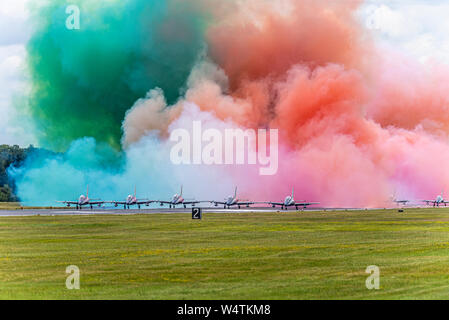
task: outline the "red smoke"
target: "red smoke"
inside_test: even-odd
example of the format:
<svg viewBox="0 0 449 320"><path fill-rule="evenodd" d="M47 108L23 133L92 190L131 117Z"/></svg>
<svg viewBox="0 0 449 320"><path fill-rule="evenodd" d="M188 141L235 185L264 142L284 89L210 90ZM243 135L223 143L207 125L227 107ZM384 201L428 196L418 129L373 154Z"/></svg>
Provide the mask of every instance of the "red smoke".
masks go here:
<svg viewBox="0 0 449 320"><path fill-rule="evenodd" d="M325 205L364 206L389 206L388 198L396 189L400 197L417 199L433 197L444 188L449 192L449 170L444 165L449 162L449 75L448 69L435 66L431 67L409 61L389 50L377 47L355 16L360 1L259 1L234 2L214 8L214 14L219 16L208 30L208 58L221 68L229 81L228 86L221 81L220 71L201 70L193 75L184 99L198 104L201 110L211 112L220 120L230 119L238 125L253 128L278 128L280 135L279 173L275 176L259 177L256 171L235 169L235 178L242 189L251 190L247 195L253 198L261 197L280 200L295 185L296 198L320 201Z"/></svg>
<svg viewBox="0 0 449 320"><path fill-rule="evenodd" d="M249 0L241 3L229 16L222 17L217 24L210 29L208 38L210 47L210 54L214 61L224 69L234 87L238 86L243 79L253 80L268 77L283 77L288 70L295 64L306 64L310 66L323 65L330 63L343 64L349 68L359 66L362 62L363 53L369 49L363 38L362 31L353 17L353 11L357 6L358 1L318 1L314 0L292 1L282 1L278 2L268 1Z"/></svg>
<svg viewBox="0 0 449 320"><path fill-rule="evenodd" d="M226 73L230 80L232 95L250 101L252 108L246 119L234 119L237 123L255 126L267 123L272 127L280 129L280 140L285 149L280 158L281 169L275 189L284 184L286 189L295 184L300 194L325 201L338 205L383 205L395 188L402 189L403 196L432 196L441 189L448 186L449 171L443 168L449 156L447 137L449 121L449 72L435 72L436 67L429 71L417 63L404 62L404 58L389 52L375 51L369 35L355 18L354 13L359 1L287 1L284 12L274 9L275 5L257 1L249 1L239 7L239 11L224 19L209 31L210 56Z"/></svg>

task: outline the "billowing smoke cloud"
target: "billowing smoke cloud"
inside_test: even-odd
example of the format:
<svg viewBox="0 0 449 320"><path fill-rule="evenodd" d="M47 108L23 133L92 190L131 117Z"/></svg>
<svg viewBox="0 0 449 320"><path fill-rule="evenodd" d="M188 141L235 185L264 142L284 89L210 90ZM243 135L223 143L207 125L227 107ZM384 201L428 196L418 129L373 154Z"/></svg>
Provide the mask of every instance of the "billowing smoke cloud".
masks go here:
<svg viewBox="0 0 449 320"><path fill-rule="evenodd" d="M86 188L89 184L89 197L94 198L100 197L104 200L125 200L126 195L131 194L136 186L138 197L156 200L166 200L183 186L183 195L185 199L209 200L219 194L221 199L232 191L233 186L231 178L224 175L213 166L183 166L175 165L170 162L170 143L161 140L158 130L149 131L137 142L128 147L124 157L108 145L96 143L94 138L85 138L74 141L65 153L53 158L44 157L38 158L29 158L25 166L20 169L10 170L10 174L15 177L18 184L21 200L24 204L43 205L55 205L55 200L68 199L76 200L77 192L85 194ZM207 113L201 112L195 105L190 105L183 112L179 120L172 123L170 130L191 124L195 120L201 120L213 127L224 125ZM41 181L39 187L35 186L37 181ZM198 198L199 194L205 198ZM209 187L214 184L214 188Z"/></svg>
<svg viewBox="0 0 449 320"><path fill-rule="evenodd" d="M70 30L66 28L66 0L43 2L34 8L32 21L37 28L28 44L28 58L31 77L32 93L29 99L28 112L31 113L40 130L37 132L41 145L63 150L75 139L88 135L118 148L121 134L120 125L126 111L139 98L143 97L150 88L159 87L163 89L168 102L175 102L198 55L204 49L203 34L205 18L189 1L167 0L88 1L82 0L70 2L80 7L80 30Z"/></svg>
<svg viewBox="0 0 449 320"><path fill-rule="evenodd" d="M180 30L178 19L170 19L172 2L160 2L162 13L151 13L142 23L153 26L164 25L163 29L190 34L179 44L174 34L162 39L162 45L186 48L187 56L175 61L182 71L174 87L162 79L172 79L172 74L164 69L164 78L156 77L172 55L158 55L146 50L148 41L117 41L116 50L133 49L128 59L120 60L121 72L104 74L102 85L118 80L130 80L128 70L140 75L133 87L126 81L129 91L119 91L109 87L102 92L95 82L101 69L117 65L106 59L94 71L84 70L79 82L94 96L107 90L113 103L95 104L96 110L78 119L86 123L77 127L74 134L70 134L70 125L61 126L58 139L51 137L59 125L53 126L52 112L75 112L76 108L67 103L68 111L57 107L52 111L37 108L44 102L36 98L36 105L31 107L38 119L47 125L49 135L44 140L60 142L83 136L91 136L114 145L118 123L123 120L121 141L125 151L123 166L107 170L102 167L103 160L92 164L86 159L78 159L74 162L70 156L79 145L96 160L97 154L92 148L93 140L87 139L74 143L64 159L52 159L34 166L32 161L18 177L20 197L30 203L38 201L31 192L45 176L64 177L65 170L78 176L76 186L93 180L104 197L130 192L118 189L136 182L141 189L158 196L174 190L181 184L188 184L197 197L220 199L234 185L239 185L243 196L256 200L280 200L295 185L296 197L319 201L326 205L363 206L385 206L390 195L396 190L401 196L413 198L429 197L449 187L449 172L444 165L449 159L448 128L448 70L443 66L417 63L374 42L354 14L360 4L355 1L206 1L183 1L195 18L181 17L185 24ZM279 172L273 176L260 176L253 166L173 166L169 159L170 144L167 139L174 128L181 127L190 128L192 121L202 119L208 127L279 128ZM54 64L43 70L33 69L41 84L49 82L49 73L58 72L66 56L56 56ZM122 6L127 12L113 10L127 31L126 17L139 2L131 0ZM98 46L85 44L87 52L102 51L107 44L98 34ZM153 32L141 29L142 24L129 26L141 40ZM115 119L102 125L95 121L103 113ZM48 25L36 34L45 39L54 25ZM199 32L197 19L204 16L211 18ZM101 19L108 10L96 7L95 14ZM77 61L83 56L82 51L68 55ZM155 59L150 63L144 57L146 52ZM79 92L73 91L68 97L78 98ZM54 194L49 185L47 198ZM80 167L78 163L89 163L88 167ZM123 102L120 108L113 107L119 101ZM85 59L97 59L86 53ZM37 95L48 93L36 89ZM78 41L86 41L81 34ZM114 95L119 92L122 101Z"/></svg>

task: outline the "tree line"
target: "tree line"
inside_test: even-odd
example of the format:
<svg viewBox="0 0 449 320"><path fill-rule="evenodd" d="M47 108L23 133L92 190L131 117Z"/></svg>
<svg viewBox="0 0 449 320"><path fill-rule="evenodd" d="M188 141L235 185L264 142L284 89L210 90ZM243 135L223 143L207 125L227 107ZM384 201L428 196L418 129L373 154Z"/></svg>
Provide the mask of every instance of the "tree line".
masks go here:
<svg viewBox="0 0 449 320"><path fill-rule="evenodd" d="M10 146L8 145L0 145L0 202L14 202L19 200L15 193L16 193L16 186L14 180L8 176L8 168L13 167L19 167L24 164L27 157L34 153L43 151L48 152L42 149L36 148L32 145L26 148L22 148L17 145Z"/></svg>

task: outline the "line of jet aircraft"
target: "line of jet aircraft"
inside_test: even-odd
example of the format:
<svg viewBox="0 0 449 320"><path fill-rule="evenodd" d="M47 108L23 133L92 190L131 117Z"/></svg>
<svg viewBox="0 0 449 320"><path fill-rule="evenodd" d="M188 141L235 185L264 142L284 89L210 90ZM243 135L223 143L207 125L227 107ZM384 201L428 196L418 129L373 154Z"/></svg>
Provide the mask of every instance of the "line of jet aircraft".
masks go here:
<svg viewBox="0 0 449 320"><path fill-rule="evenodd" d="M441 193L442 194L435 196L437 197L433 200L422 200L420 201L427 204L425 205L433 205L433 207L438 207L441 205L447 206L448 203L449 205L449 201L446 201L444 198L443 193L443 189ZM401 199L397 199L395 195L393 195L392 200L394 202L399 205L404 205L404 206L412 202L410 201L412 200Z"/></svg>
<svg viewBox="0 0 449 320"><path fill-rule="evenodd" d="M92 208L96 206L100 207L104 204L112 204L116 207L122 204L124 209L130 209L131 206L136 206L140 209L143 205L148 206L152 203L158 203L162 206L167 205L171 208L175 208L182 205L185 209L189 205L193 207L201 203L210 203L217 207L222 204L223 208L242 207L249 207L256 204L263 204L272 206L273 208L277 207L281 207L282 210L288 210L289 207L295 207L297 211L300 208L306 208L311 205L319 204L319 202L295 201L294 196L294 188L292 188L292 194L285 197L284 201L280 202L265 202L244 200L237 198L237 186L235 189L234 194L224 199L224 201L203 201L187 200L183 198L183 188L182 186L179 194L173 195L169 201L163 200L137 199L136 194L136 187L133 195L128 195L124 201L103 201L100 199L89 199L89 189L88 185L86 195L81 195L78 200L70 201L56 201L60 203L64 203L68 207L75 206L77 210L86 206ZM442 192L433 200L420 200L427 205L432 205L438 207L441 205L447 206L449 201L445 200ZM401 199L397 199L394 194L390 200L398 205L408 205L412 200Z"/></svg>
<svg viewBox="0 0 449 320"><path fill-rule="evenodd" d="M136 206L140 209L142 205L148 206L152 203L158 203L162 206L167 205L171 208L175 208L182 205L185 209L189 205L193 207L201 203L210 203L217 207L223 204L223 208L242 207L249 207L255 204L263 204L272 206L274 208L278 206L282 208L282 210L288 210L289 207L295 207L297 211L300 207L305 208L311 205L319 204L319 202L294 201L294 188L292 188L292 194L285 197L284 201L280 202L260 202L256 201L242 200L237 197L237 187L235 188L234 195L226 198L222 201L205 201L187 200L183 198L183 187L181 186L180 194L175 194L169 201L161 200L138 199L136 195L136 187L133 195L128 195L124 201L102 201L99 199L89 199L89 189L88 185L86 195L81 195L78 200L70 201L56 201L64 204L68 207L75 206L77 210L83 207L89 207L92 209L94 205L100 207L104 204L112 204L116 207L123 205L123 209L128 209L132 206Z"/></svg>

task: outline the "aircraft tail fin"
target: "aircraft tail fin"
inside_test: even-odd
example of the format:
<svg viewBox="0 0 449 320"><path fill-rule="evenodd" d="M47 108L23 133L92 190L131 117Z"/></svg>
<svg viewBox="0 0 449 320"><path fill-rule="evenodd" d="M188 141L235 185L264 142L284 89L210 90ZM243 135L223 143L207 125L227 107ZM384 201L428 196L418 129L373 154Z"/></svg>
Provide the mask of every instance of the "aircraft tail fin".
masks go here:
<svg viewBox="0 0 449 320"><path fill-rule="evenodd" d="M134 193L134 197L136 197L136 186L135 184Z"/></svg>
<svg viewBox="0 0 449 320"><path fill-rule="evenodd" d="M292 187L292 192L291 197L293 200L294 196L294 187Z"/></svg>
<svg viewBox="0 0 449 320"><path fill-rule="evenodd" d="M183 189L183 185L181 185L180 197L181 195L182 197Z"/></svg>
<svg viewBox="0 0 449 320"><path fill-rule="evenodd" d="M235 188L234 198L238 197L237 196L237 185Z"/></svg>

